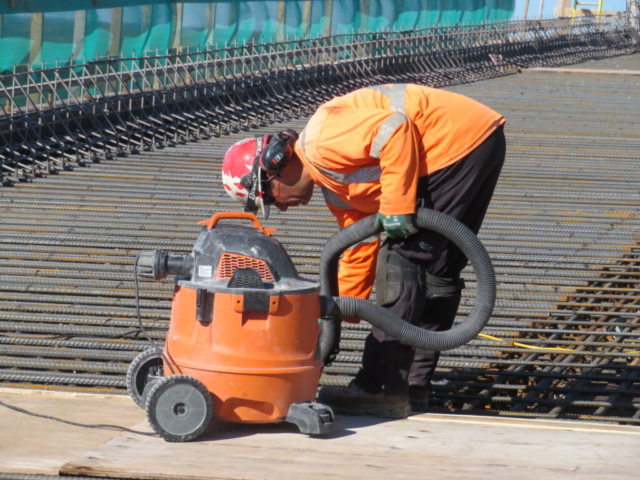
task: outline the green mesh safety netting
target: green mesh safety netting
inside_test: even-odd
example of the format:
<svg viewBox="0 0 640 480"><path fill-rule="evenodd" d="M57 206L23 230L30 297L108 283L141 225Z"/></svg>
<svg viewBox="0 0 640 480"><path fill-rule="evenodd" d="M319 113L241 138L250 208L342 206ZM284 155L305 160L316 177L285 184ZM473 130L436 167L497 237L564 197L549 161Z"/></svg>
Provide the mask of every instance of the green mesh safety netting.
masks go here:
<svg viewBox="0 0 640 480"><path fill-rule="evenodd" d="M138 56L145 53L166 53L168 49L223 46L235 42L255 41L259 43L279 40L388 29L403 30L507 20L513 15L515 0L312 0L189 2L166 0L25 0L10 7L8 2L0 2L0 72L10 72L17 66L32 67L75 64L108 56Z"/></svg>

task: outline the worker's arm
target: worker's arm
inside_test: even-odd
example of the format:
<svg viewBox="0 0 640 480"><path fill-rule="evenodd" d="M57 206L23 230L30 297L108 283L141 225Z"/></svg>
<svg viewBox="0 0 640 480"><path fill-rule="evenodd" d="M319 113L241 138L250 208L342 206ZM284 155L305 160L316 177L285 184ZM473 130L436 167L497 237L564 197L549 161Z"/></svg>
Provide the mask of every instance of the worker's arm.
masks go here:
<svg viewBox="0 0 640 480"><path fill-rule="evenodd" d="M363 173L354 184L380 183L379 212L385 215L402 215L415 213L415 207L419 170L421 138L417 127L410 118L399 112L375 109L353 108L331 108L323 122L321 131L313 143L312 163L317 167L334 174L335 182L340 183L339 176L346 175L357 178L358 170ZM367 179L379 164L379 177Z"/></svg>
<svg viewBox="0 0 640 480"><path fill-rule="evenodd" d="M387 234L392 238L402 238L415 234L419 230L413 225L419 172L419 143L420 139L416 125L408 117L401 113L394 112L383 122L376 134L371 146L372 156L379 158L381 169L380 183L381 187L380 206L376 219L376 225L382 225Z"/></svg>
<svg viewBox="0 0 640 480"><path fill-rule="evenodd" d="M381 170L380 184L381 192L379 213L386 216L395 216L415 213L416 198L419 173L419 152L420 138L418 129L411 119L398 112L392 112L388 118L382 123L373 140L371 149L372 155L379 155Z"/></svg>

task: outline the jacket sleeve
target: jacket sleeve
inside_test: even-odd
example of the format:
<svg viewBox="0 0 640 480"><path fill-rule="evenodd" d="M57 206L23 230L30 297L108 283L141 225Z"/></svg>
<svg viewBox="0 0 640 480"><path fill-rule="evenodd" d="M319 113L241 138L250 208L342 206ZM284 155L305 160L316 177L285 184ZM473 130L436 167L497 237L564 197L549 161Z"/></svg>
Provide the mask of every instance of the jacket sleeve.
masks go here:
<svg viewBox="0 0 640 480"><path fill-rule="evenodd" d="M380 213L387 215L397 215L414 213L420 165L421 136L415 123L407 116L399 112L372 109L350 108L331 108L322 124L322 130L315 142L314 165L332 172L350 174L361 168L370 168L378 164L380 168L380 199Z"/></svg>
<svg viewBox="0 0 640 480"><path fill-rule="evenodd" d="M379 155L381 170L380 184L381 192L379 213L386 215L398 215L415 213L415 209L419 171L419 155L420 136L417 128L413 121L401 113L393 112L381 126L372 142L371 153Z"/></svg>

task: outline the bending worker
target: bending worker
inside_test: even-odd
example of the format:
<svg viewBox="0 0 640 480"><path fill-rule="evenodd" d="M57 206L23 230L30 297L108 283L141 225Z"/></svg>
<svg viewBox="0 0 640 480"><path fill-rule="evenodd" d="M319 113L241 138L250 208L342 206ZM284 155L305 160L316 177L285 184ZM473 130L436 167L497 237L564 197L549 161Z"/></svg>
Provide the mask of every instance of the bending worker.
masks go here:
<svg viewBox="0 0 640 480"><path fill-rule="evenodd" d="M434 331L451 329L460 301L462 284L460 273L468 260L457 247L438 234L416 228L412 220L418 206L447 213L478 233L497 182L505 156L504 117L485 106L459 94L411 84L396 84L364 88L333 99L319 107L299 137L293 130L283 130L277 134L247 139L232 146L223 160L223 184L228 193L252 211L260 208L267 217L270 204L282 210L310 202L314 185L320 186L328 207L342 228L374 213L388 235L381 247L378 237L345 250L339 268L339 292L341 296L369 297L376 279L376 302L412 324ZM347 387L322 387L318 400L334 408L337 413L402 418L410 413L409 400L414 410L424 410L428 404L428 395L440 352L415 350L374 327L365 342L362 367Z"/></svg>

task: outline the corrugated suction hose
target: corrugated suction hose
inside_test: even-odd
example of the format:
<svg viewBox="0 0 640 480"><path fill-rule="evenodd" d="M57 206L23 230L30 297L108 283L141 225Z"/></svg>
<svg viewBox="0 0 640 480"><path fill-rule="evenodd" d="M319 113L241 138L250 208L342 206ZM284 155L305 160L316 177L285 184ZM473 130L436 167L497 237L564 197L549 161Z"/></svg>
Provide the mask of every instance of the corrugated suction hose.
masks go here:
<svg viewBox="0 0 640 480"><path fill-rule="evenodd" d="M336 354L339 345L340 327L340 319L335 317L355 317L363 319L404 343L420 349L441 351L456 348L469 342L484 328L493 310L496 291L496 281L490 257L476 235L467 227L452 217L437 211L421 208L416 214L416 225L420 228L434 231L444 236L457 245L467 257L474 269L477 282L477 296L472 311L464 322L447 331L437 332L427 331L412 325L370 301L351 297L338 297L338 285L337 274L340 254L347 248L383 231L383 227L374 225L375 215L369 216L338 232L329 239L322 252L320 263L320 289L322 304L322 313L325 318L320 339L320 354L327 365Z"/></svg>

